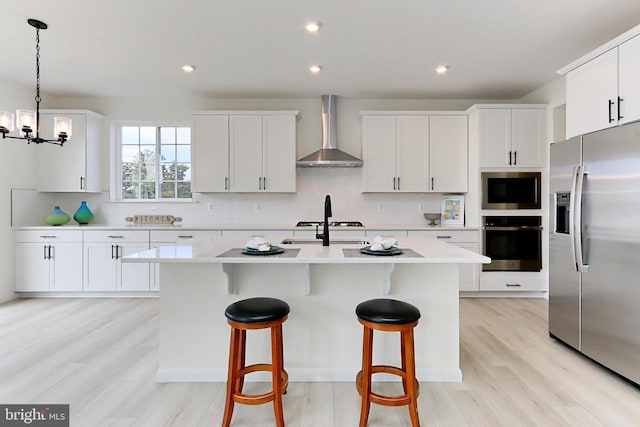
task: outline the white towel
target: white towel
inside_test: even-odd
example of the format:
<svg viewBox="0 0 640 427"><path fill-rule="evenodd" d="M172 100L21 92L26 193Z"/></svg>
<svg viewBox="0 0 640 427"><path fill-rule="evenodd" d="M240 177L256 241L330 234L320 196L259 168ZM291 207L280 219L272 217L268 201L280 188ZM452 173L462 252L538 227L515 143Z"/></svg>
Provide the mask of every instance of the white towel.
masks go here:
<svg viewBox="0 0 640 427"><path fill-rule="evenodd" d="M381 236L376 236L373 241L373 243L370 247L370 250L374 251L378 251L387 250L393 247L397 246L398 243L396 239L385 239Z"/></svg>
<svg viewBox="0 0 640 427"><path fill-rule="evenodd" d="M271 248L270 242L261 237L254 237L253 239L248 241L245 245L246 248L254 250L265 251L269 251Z"/></svg>

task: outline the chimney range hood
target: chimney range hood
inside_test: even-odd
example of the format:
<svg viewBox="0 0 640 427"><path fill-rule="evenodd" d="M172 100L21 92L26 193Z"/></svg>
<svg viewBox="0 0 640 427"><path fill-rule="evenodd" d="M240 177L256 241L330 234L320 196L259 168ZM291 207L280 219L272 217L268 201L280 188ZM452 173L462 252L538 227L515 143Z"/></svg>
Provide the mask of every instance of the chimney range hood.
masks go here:
<svg viewBox="0 0 640 427"><path fill-rule="evenodd" d="M362 167L362 160L337 149L336 136L337 135L336 112L337 95L322 95L322 148L300 159L296 163L298 167Z"/></svg>

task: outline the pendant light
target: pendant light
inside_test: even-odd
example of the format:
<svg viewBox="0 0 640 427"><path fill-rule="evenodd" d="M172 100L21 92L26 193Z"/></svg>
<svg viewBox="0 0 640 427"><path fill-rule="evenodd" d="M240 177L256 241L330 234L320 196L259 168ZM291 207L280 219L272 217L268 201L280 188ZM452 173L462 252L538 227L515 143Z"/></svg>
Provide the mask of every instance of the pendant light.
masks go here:
<svg viewBox="0 0 640 427"><path fill-rule="evenodd" d="M36 29L36 111L22 110L16 110L16 120L14 123L14 117L12 113L4 111L0 111L0 129L3 139L8 138L25 140L28 144L33 143L40 144L45 142L62 146L67 141L70 139L72 132L72 123L70 118L62 117L54 117L54 133L55 139L48 139L40 137L40 41L39 34L40 30L47 29L47 24L41 21L34 19L27 19L28 24ZM21 136L10 136L9 133L13 132L16 127L19 131Z"/></svg>

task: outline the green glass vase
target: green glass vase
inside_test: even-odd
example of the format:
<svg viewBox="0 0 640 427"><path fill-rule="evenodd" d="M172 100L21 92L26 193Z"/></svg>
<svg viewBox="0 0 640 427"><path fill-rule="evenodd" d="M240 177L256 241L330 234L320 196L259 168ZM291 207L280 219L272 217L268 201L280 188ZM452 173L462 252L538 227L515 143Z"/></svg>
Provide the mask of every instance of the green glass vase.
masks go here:
<svg viewBox="0 0 640 427"><path fill-rule="evenodd" d="M87 224L93 219L94 215L88 207L85 201L81 201L81 205L75 213L73 217L75 221L82 225Z"/></svg>
<svg viewBox="0 0 640 427"><path fill-rule="evenodd" d="M66 213L61 210L59 206L56 205L53 211L48 214L45 218L45 222L49 225L57 226L66 224L70 221L70 217Z"/></svg>

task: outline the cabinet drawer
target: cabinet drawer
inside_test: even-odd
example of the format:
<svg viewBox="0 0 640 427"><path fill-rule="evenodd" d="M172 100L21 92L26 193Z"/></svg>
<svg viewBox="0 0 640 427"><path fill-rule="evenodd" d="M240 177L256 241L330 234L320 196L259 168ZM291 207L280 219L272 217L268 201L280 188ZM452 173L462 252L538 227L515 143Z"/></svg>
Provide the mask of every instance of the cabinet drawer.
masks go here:
<svg viewBox="0 0 640 427"><path fill-rule="evenodd" d="M398 239L409 236L407 230L390 230L378 229L374 230L366 229L365 234L368 239L372 239L378 236L385 238L393 238Z"/></svg>
<svg viewBox="0 0 640 427"><path fill-rule="evenodd" d="M82 230L55 230L41 229L39 230L16 230L16 242L81 242L83 241Z"/></svg>
<svg viewBox="0 0 640 427"><path fill-rule="evenodd" d="M468 230L419 230L411 231L411 230L407 232L409 237L429 237L446 242L479 242L479 235L478 231Z"/></svg>
<svg viewBox="0 0 640 427"><path fill-rule="evenodd" d="M547 285L544 277L535 276L529 277L524 273L520 275L516 275L512 274L508 275L487 273L482 273L480 279L480 291L547 291Z"/></svg>
<svg viewBox="0 0 640 427"><path fill-rule="evenodd" d="M149 242L149 230L129 230L115 229L113 230L92 230L84 232L84 241L87 242L141 242Z"/></svg>
<svg viewBox="0 0 640 427"><path fill-rule="evenodd" d="M223 233L219 230L150 230L150 238L151 242L182 242L186 243L198 240L211 239L220 239Z"/></svg>

